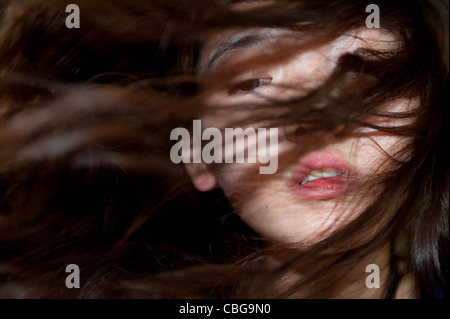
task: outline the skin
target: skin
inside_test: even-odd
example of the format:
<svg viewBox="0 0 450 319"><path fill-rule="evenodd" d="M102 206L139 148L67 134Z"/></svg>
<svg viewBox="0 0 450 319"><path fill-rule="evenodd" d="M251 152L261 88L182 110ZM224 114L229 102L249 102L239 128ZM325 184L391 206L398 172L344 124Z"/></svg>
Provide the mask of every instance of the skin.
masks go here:
<svg viewBox="0 0 450 319"><path fill-rule="evenodd" d="M207 191L215 187L221 187L242 219L270 244L296 244L302 247L307 247L330 235L334 231L342 227L364 210L376 197L377 191L364 189L362 181L369 180L379 172L384 172L392 168L391 156L401 161L406 160L405 156L399 157L396 153L406 146L410 140L392 134L382 133L363 128L353 128L344 134L341 128L318 134L306 134L294 142L288 139L283 132L288 132L290 128L279 128L279 163L277 172L272 175L258 174L259 163L209 165L203 164L185 164L194 185L199 191ZM202 118L203 127L226 128L234 120L247 117L252 111L226 112L228 106L243 103L259 103L268 97L282 100L302 96L321 85L335 68L338 58L343 54L362 48L373 48L379 50L389 50L399 45L394 36L379 29L364 29L340 37L328 43L319 43L311 47L305 46L308 38L292 31L269 29L232 30L223 32L206 39L200 58L199 73L207 79L203 91L211 105L217 106L216 113L207 115ZM334 152L344 159L360 177L360 184L357 192L349 192L339 197L323 200L303 200L289 188L300 160L306 155L322 151ZM382 277L381 282L385 282L389 266L390 247L385 247L380 251L372 254L342 280L342 297L358 296L364 298L380 297L378 289L367 289L362 278L366 279L365 266L372 263L380 265ZM208 68L209 62L221 44L233 37L254 34L270 34L271 40L253 47L243 47L224 53ZM409 111L416 105L415 101L398 100L394 103L384 106L384 111L395 112ZM391 120L372 118L372 123L394 126L405 124L405 120ZM411 280L405 279L396 297L413 296L404 291L411 291ZM241 84L251 79L269 79L255 85ZM265 127L263 123L254 123L248 127ZM366 238L360 240L370 240L371 234ZM380 226L387 221L380 221ZM354 285L355 280L361 284Z"/></svg>

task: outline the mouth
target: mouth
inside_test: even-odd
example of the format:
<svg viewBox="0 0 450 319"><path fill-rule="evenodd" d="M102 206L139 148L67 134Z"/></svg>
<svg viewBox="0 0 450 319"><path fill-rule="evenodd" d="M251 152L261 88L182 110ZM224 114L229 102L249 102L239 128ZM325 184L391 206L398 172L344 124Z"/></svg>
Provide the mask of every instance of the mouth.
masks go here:
<svg viewBox="0 0 450 319"><path fill-rule="evenodd" d="M358 178L358 174L353 170L345 159L337 152L330 150L325 150L311 153L302 158L298 167L293 177L291 184L291 190L300 197L305 200L323 200L336 198L350 191L355 184Z"/></svg>

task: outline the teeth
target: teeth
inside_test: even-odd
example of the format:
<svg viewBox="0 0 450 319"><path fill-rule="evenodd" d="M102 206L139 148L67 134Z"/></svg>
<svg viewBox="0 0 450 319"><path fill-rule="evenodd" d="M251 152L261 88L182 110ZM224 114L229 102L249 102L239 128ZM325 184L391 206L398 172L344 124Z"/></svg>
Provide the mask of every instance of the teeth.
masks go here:
<svg viewBox="0 0 450 319"><path fill-rule="evenodd" d="M326 168L324 169L311 171L301 182L300 185L302 185L308 182L318 179L322 178L339 176L346 177L348 176L348 174L333 168Z"/></svg>

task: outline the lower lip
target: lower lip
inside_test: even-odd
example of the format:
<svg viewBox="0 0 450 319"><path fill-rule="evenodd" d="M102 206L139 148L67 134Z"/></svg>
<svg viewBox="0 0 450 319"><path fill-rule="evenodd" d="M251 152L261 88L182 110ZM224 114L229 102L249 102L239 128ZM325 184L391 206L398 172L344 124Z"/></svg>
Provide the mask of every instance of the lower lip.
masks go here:
<svg viewBox="0 0 450 319"><path fill-rule="evenodd" d="M340 196L349 191L354 183L351 182L351 179L343 177L337 176L335 177L329 177L317 179L306 183L301 185L299 184L292 186L291 189L299 196L303 199L312 200L322 200L335 198Z"/></svg>

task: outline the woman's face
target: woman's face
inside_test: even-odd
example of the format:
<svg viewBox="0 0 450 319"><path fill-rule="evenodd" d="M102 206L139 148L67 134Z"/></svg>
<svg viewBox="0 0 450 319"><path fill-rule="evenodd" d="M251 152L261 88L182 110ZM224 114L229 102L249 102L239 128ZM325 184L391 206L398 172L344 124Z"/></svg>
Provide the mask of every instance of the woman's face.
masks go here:
<svg viewBox="0 0 450 319"><path fill-rule="evenodd" d="M363 181L370 180L378 173L388 170L390 166L386 161L409 142L405 138L359 127L345 133L339 128L325 132L311 134L307 132L294 141L286 136L290 127L278 127L278 167L276 173L267 175L259 173L260 163L234 163L213 165L199 164L187 164L187 169L191 176L194 184L200 191L207 191L217 183L224 191L233 207L247 224L270 242L312 244L325 237L354 218L373 201L378 190L363 188ZM307 44L311 39L306 34L278 29L251 29L226 31L210 37L205 41L199 63L199 73L206 78L203 91L210 105L214 106L216 112L202 118L203 129L210 127L224 128L231 127L233 121L252 116L252 112L262 112L244 109L237 112L231 110L232 105L262 103L268 99L286 100L307 95L311 90L319 87L334 70L339 57L362 48L370 48L380 50L389 49L399 45L394 36L378 29L363 29L326 43L318 43L313 46ZM394 103L384 106L384 110L392 112L409 110L414 104L406 100L399 100ZM406 122L374 118L372 122L385 125L396 126ZM265 123L259 122L243 127L263 128Z"/></svg>

